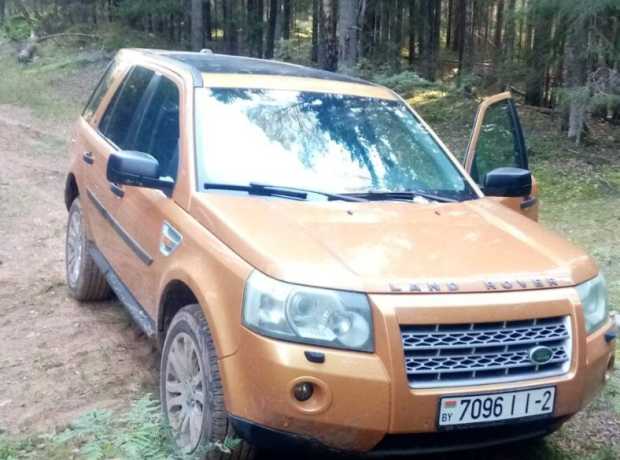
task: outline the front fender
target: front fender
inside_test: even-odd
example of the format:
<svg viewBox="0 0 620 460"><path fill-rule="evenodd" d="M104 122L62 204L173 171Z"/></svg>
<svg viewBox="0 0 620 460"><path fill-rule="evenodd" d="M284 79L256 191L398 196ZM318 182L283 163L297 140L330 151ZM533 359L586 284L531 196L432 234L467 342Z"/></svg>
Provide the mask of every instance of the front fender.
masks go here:
<svg viewBox="0 0 620 460"><path fill-rule="evenodd" d="M239 338L241 323L241 312L245 283L253 268L202 226L199 234L185 231L183 244L170 260L162 275L158 292L164 294L171 283L180 282L190 289L201 306L210 329L219 358L224 358L235 353L239 346ZM163 298L159 299L157 315L158 321L158 330L161 330L163 318Z"/></svg>

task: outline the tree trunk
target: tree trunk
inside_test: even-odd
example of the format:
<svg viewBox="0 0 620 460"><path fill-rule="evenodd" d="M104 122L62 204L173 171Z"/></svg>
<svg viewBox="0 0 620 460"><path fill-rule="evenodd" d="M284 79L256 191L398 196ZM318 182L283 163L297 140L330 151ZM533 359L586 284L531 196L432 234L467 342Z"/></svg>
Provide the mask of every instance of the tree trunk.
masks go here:
<svg viewBox="0 0 620 460"><path fill-rule="evenodd" d="M462 81L463 76L472 74L474 69L475 56L474 39L474 35L473 0L462 0L461 22L462 32L462 38L459 50L459 80Z"/></svg>
<svg viewBox="0 0 620 460"><path fill-rule="evenodd" d="M498 77L498 86L503 90L511 81L513 73L513 65L515 44L516 32L516 19L515 14L516 0L508 0L504 13L504 29L503 40L500 40L500 47L496 49L496 65Z"/></svg>
<svg viewBox="0 0 620 460"><path fill-rule="evenodd" d="M204 40L204 33L203 10L203 0L192 0L191 7L191 46L194 51L198 51L203 48Z"/></svg>
<svg viewBox="0 0 620 460"><path fill-rule="evenodd" d="M203 0L203 6L204 36L207 42L211 42L213 40L212 33L212 19L211 0Z"/></svg>
<svg viewBox="0 0 620 460"><path fill-rule="evenodd" d="M587 74L587 45L588 35L586 21L584 18L578 18L570 29L567 38L565 53L566 81L566 86L569 92L570 105L569 110L568 133L568 137L575 140L578 145L580 143L585 120L587 104L586 84Z"/></svg>
<svg viewBox="0 0 620 460"><path fill-rule="evenodd" d="M247 3L246 34L246 46L250 56L259 57L263 57L263 30L264 4L264 0L248 0Z"/></svg>
<svg viewBox="0 0 620 460"><path fill-rule="evenodd" d="M416 0L409 0L409 25L408 23L409 41L408 43L409 47L409 62L410 66L413 66L415 58L416 32L416 16L417 12L416 7Z"/></svg>
<svg viewBox="0 0 620 460"><path fill-rule="evenodd" d="M320 0L313 0L312 7L312 40L311 57L311 61L318 64L319 48L319 38L320 4Z"/></svg>
<svg viewBox="0 0 620 460"><path fill-rule="evenodd" d="M552 15L548 11L541 9L534 10L530 16L535 21L534 28L534 39L532 49L529 54L528 65L528 71L526 81L526 91L525 102L530 105L537 106L543 105L544 97L544 89L548 52L550 45L550 38L552 26Z"/></svg>
<svg viewBox="0 0 620 460"><path fill-rule="evenodd" d="M226 46L226 52L229 54L238 54L239 50L238 41L237 25L234 17L233 16L236 11L236 0L228 0L223 2L222 3L222 8L224 35L224 39Z"/></svg>
<svg viewBox="0 0 620 460"><path fill-rule="evenodd" d="M495 30L494 41L496 60L501 56L500 50L502 46L502 37L504 18L504 0L498 0L497 6L495 26Z"/></svg>
<svg viewBox="0 0 620 460"><path fill-rule="evenodd" d="M416 23L418 47L418 52L420 60L419 66L421 75L426 73L426 67L428 63L428 43L429 13L428 14L429 7L429 3L434 0L418 0L418 9L416 17Z"/></svg>
<svg viewBox="0 0 620 460"><path fill-rule="evenodd" d="M446 49L450 49L451 45L452 37L453 22L454 12L454 0L449 0L448 3L447 19L446 36Z"/></svg>
<svg viewBox="0 0 620 460"><path fill-rule="evenodd" d="M282 39L286 40L290 40L291 23L292 3L291 5L292 0L283 0L282 19Z"/></svg>
<svg viewBox="0 0 620 460"><path fill-rule="evenodd" d="M5 18L5 11L6 1L4 0L0 0L0 24L4 22Z"/></svg>
<svg viewBox="0 0 620 460"><path fill-rule="evenodd" d="M338 52L337 29L337 0L320 0L319 4L318 39L318 62L320 67L326 70L336 71L337 65Z"/></svg>
<svg viewBox="0 0 620 460"><path fill-rule="evenodd" d="M366 58L372 56L374 49L374 37L376 10L376 0L362 0L362 5L360 17L360 21L362 29L359 37L360 43L360 57L364 57Z"/></svg>
<svg viewBox="0 0 620 460"><path fill-rule="evenodd" d="M274 56L275 42L275 36L278 14L278 0L270 0L269 22L268 26L266 46L265 57L268 59L272 59Z"/></svg>
<svg viewBox="0 0 620 460"><path fill-rule="evenodd" d="M459 53L462 46L463 32L463 4L461 0L458 0L454 5L453 22L452 43L452 51Z"/></svg>
<svg viewBox="0 0 620 460"><path fill-rule="evenodd" d="M396 0L396 10L392 16L393 20L392 33L391 38L393 50L393 70L397 72L400 71L401 65L402 37L404 1L402 0Z"/></svg>
<svg viewBox="0 0 620 460"><path fill-rule="evenodd" d="M339 37L338 64L339 71L346 71L352 69L357 62L359 54L359 41L358 36L359 26L360 0L339 0L338 39Z"/></svg>
<svg viewBox="0 0 620 460"><path fill-rule="evenodd" d="M422 62L421 65L421 73L424 78L430 81L436 80L439 61L440 32L441 10L441 2L433 0L423 0L424 25L423 30L425 37L423 40L424 47L421 53Z"/></svg>

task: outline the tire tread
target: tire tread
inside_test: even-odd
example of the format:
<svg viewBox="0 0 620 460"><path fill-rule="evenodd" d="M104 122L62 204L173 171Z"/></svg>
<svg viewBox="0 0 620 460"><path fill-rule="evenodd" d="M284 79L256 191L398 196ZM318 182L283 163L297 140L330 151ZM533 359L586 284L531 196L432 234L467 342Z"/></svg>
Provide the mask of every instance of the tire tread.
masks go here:
<svg viewBox="0 0 620 460"><path fill-rule="evenodd" d="M73 212L79 212L80 214L82 233L82 261L81 272L75 287L71 287L68 282L70 292L73 297L79 301L90 302L105 300L111 297L112 291L106 280L105 276L101 272L87 249L88 247L85 229L86 229L86 223L83 216L82 207L78 196L72 203L69 214L69 220Z"/></svg>
<svg viewBox="0 0 620 460"><path fill-rule="evenodd" d="M212 422L210 440L222 442L227 438L236 438L236 433L230 421L225 407L224 390L219 370L219 366L216 349L208 324L201 307L197 304L192 304L181 309L177 314L170 325L169 330L173 329L176 323L184 320L195 326L200 348L203 347L207 354L208 392L211 398L212 410L211 418ZM255 450L247 441L242 440L230 453L223 452L218 449L210 449L204 460L252 460L255 456ZM165 373L164 360L162 355L161 372ZM162 377L162 392L164 382ZM164 344L164 350L168 349Z"/></svg>

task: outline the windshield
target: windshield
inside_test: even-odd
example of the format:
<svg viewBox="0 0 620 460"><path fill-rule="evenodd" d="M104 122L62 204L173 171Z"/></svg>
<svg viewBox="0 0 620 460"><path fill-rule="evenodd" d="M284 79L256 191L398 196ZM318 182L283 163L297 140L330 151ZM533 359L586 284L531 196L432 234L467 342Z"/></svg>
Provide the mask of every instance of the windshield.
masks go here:
<svg viewBox="0 0 620 460"><path fill-rule="evenodd" d="M365 97L286 90L222 89L202 89L197 91L197 132L198 166L201 183L246 185L256 183L312 189L341 194L361 194L371 192L421 192L456 199L468 199L476 196L464 178L430 134L402 102Z"/></svg>

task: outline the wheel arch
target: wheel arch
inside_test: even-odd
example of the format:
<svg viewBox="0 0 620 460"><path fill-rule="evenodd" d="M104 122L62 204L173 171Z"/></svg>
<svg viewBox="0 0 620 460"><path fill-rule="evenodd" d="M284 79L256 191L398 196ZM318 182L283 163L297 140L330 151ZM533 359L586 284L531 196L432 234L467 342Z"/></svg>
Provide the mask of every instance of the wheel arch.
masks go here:
<svg viewBox="0 0 620 460"><path fill-rule="evenodd" d="M64 196L65 205L67 210L71 209L71 205L75 199L79 196L79 189L75 175L73 173L69 173L66 179L65 185Z"/></svg>
<svg viewBox="0 0 620 460"><path fill-rule="evenodd" d="M220 303L220 299L212 295L213 289L208 287L218 283L214 278L207 278L198 283L195 278L180 267L176 267L165 276L161 284L157 316L157 330L158 344L162 347L166 337L167 329L172 319L179 310L188 305L195 304L199 305L208 324L214 343L218 358L223 358L235 353L238 348L239 329L241 325L239 319L228 307L227 303Z"/></svg>
<svg viewBox="0 0 620 460"><path fill-rule="evenodd" d="M168 282L163 290L159 304L157 323L157 328L160 346L162 346L169 326L177 312L184 307L191 304L200 304L198 298L192 289L185 281L178 279L173 279Z"/></svg>

